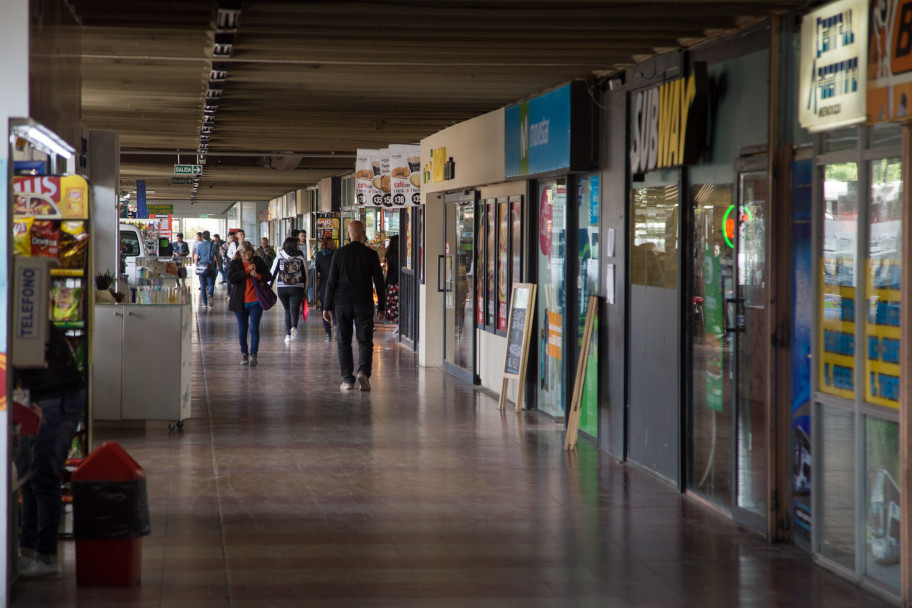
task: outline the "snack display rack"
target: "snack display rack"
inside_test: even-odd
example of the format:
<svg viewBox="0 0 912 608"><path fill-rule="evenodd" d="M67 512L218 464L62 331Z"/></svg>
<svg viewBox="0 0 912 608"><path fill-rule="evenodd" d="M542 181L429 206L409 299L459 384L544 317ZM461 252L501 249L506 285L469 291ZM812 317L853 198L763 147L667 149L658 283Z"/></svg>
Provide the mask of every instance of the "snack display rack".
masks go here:
<svg viewBox="0 0 912 608"><path fill-rule="evenodd" d="M16 175L13 179L13 251L16 256L46 258L51 262L49 302L50 319L63 332L89 388L85 411L69 453L70 459L83 458L91 445L88 404L91 400L91 387L89 382L91 315L94 299L90 241L91 233L89 185L86 179L78 175Z"/></svg>

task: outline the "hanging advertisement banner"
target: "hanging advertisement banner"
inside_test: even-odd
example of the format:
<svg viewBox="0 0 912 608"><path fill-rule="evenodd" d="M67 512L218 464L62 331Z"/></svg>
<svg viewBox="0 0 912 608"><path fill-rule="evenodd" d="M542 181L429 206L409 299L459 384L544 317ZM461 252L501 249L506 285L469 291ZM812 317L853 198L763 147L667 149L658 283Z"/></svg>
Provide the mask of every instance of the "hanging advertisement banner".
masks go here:
<svg viewBox="0 0 912 608"><path fill-rule="evenodd" d="M376 150L358 149L355 174L356 182L356 201L359 206L380 207L391 209L412 207L420 204L421 167L420 162L420 145L392 145L388 148Z"/></svg>
<svg viewBox="0 0 912 608"><path fill-rule="evenodd" d="M420 145L390 145L389 150L390 182L391 192L391 207L408 207L420 204L420 188L421 178L420 155Z"/></svg>
<svg viewBox="0 0 912 608"><path fill-rule="evenodd" d="M383 194L381 188L381 171L382 167L380 150L368 149L358 149L356 156L356 203L360 206L372 206L381 207L383 202Z"/></svg>
<svg viewBox="0 0 912 608"><path fill-rule="evenodd" d="M866 78L867 85L866 100L868 124L892 120L907 117L909 100L912 95L912 35L908 17L912 8L912 0L884 0L871 3L869 47Z"/></svg>
<svg viewBox="0 0 912 608"><path fill-rule="evenodd" d="M799 121L802 127L814 132L861 122L865 119L865 90L867 74L868 6L867 0L839 0L810 13L802 20L799 86Z"/></svg>
<svg viewBox="0 0 912 608"><path fill-rule="evenodd" d="M389 152L389 148L379 149L380 157L380 165L379 188L382 193L382 206L389 208L391 204L390 163ZM376 177L373 184L376 186Z"/></svg>

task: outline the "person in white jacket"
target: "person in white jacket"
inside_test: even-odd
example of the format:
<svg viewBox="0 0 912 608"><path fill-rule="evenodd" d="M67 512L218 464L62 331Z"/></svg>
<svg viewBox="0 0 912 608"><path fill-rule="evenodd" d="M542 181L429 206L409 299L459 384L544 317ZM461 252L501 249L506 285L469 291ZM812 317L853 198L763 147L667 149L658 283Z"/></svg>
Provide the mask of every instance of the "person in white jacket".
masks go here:
<svg viewBox="0 0 912 608"><path fill-rule="evenodd" d="M274 260L271 271L273 282L277 287L277 294L285 310L286 343L296 341L298 321L301 317L301 310L306 294L306 260L299 250L297 239L289 237L284 241L282 249Z"/></svg>

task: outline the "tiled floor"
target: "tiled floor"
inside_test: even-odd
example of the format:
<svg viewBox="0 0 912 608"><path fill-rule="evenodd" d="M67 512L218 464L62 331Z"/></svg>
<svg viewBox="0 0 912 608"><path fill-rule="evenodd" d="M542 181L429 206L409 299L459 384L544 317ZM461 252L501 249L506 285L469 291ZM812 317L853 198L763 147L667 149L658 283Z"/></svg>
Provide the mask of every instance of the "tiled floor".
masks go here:
<svg viewBox="0 0 912 608"><path fill-rule="evenodd" d="M341 392L334 344L324 343L317 317L307 320L297 344L283 344L282 308L265 314L258 369L240 367L235 326L222 296L213 312L201 312L194 340L193 417L181 432L170 435L164 422L149 423L145 432L99 430L96 440L118 440L147 470L153 534L143 540L142 586L124 589L76 588L73 543L61 543L66 576L60 581L15 584L13 606L210 607L577 607L887 607L885 603L819 567L795 547L768 544L643 473L616 463L584 440L572 455L562 452L562 428L531 414L500 413L495 401L436 369L419 369L415 355L397 344L388 330L377 333L373 392ZM137 382L160 382L168 379L136 378Z"/></svg>

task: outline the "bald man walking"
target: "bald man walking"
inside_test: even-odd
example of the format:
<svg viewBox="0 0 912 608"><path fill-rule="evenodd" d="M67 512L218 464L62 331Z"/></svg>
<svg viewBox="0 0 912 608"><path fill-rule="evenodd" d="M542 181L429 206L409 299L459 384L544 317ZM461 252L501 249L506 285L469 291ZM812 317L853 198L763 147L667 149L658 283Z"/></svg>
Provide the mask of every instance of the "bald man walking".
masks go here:
<svg viewBox="0 0 912 608"><path fill-rule="evenodd" d="M385 292L384 279L378 256L375 252L364 244L365 226L360 220L349 223L348 232L351 242L339 249L333 257L327 281L323 318L331 324L335 316L339 335L337 348L342 378L341 390L353 390L356 382L361 391L371 391L370 382L373 346L372 342L374 305L372 293L376 290L380 311L385 308L384 298ZM352 346L353 325L359 348L358 370L355 376Z"/></svg>

